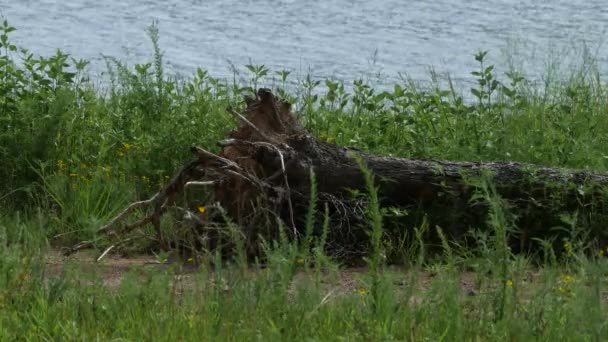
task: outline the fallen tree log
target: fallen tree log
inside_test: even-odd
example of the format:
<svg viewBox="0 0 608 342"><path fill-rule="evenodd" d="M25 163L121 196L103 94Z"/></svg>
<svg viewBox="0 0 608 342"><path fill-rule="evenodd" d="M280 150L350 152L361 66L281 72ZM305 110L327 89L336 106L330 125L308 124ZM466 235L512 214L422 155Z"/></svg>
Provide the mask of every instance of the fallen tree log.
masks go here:
<svg viewBox="0 0 608 342"><path fill-rule="evenodd" d="M146 216L127 228L153 223L157 228L160 240L159 217L175 204L177 196L188 186L200 184L213 186L213 202L221 209L222 217L228 217L239 226L246 237L251 250L255 250L258 235L271 239L277 233L275 217L287 227L295 239L302 234L310 200L311 182L310 173L314 173L318 195L317 202L327 203L331 221L328 249L339 255L363 255L369 243L366 231L365 199L352 194L366 191L366 182L357 158L373 173L382 207L395 209L396 215L385 217L385 235L396 240L411 237L413 228L419 226L425 217L432 224L426 236L431 242L436 235L434 227L439 226L448 238L463 241L471 240L471 228L491 231L493 226L488 221L488 213L500 206L507 214L500 223L508 226L510 246L516 250L529 250L537 239L553 240L558 248L562 238L571 238L582 229L587 241L603 246L608 242L605 225L608 221L607 198L608 175L590 172L546 168L514 162L464 162L409 159L372 155L353 148L341 146L315 138L298 123L287 102L279 100L267 89L260 89L254 98L245 98L247 106L243 114L228 108L240 124L226 140L219 142L221 149L217 155L199 147L191 148L197 159L189 163L152 199L134 204L149 207ZM110 230L132 212L130 207L103 227L102 231ZM191 211L191 217L197 217L199 227L215 220L210 212L202 218Z"/></svg>

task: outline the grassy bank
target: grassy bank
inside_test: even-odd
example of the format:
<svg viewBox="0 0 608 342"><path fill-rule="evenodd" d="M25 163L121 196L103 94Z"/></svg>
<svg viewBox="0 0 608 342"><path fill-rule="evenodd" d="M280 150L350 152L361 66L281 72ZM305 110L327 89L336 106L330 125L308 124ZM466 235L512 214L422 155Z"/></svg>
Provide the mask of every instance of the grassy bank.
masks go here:
<svg viewBox="0 0 608 342"><path fill-rule="evenodd" d="M127 276L117 289L102 285L103 275L67 262L64 272L52 273L46 265L50 242L61 245L92 238L102 223L130 202L154 193L190 156L188 150L192 143L212 149L236 123L224 110L228 105L242 109L242 96L264 85L293 102L300 121L319 138L385 155L460 160L513 160L551 166L607 171L608 164L607 86L589 69L572 70L565 82L549 81L539 86L528 81L521 70L497 76L482 51L474 56L480 68L472 71L478 82L474 89L460 89L451 84L420 87L411 81L396 85L390 91L380 91L360 80L350 86L331 80L296 79L298 87L285 90L291 79L287 71L271 71L262 66L247 65L248 73L229 81L216 79L201 68L189 79L175 79L165 74L155 26L149 29L153 56L149 63L131 66L107 57L107 80L90 80L86 62L59 52L49 57L37 57L11 43L12 28L5 22L0 29L0 178L0 340L118 339L205 340L227 339L266 340L379 340L524 340L533 339L600 340L607 335L606 292L603 285L608 267L602 249L590 255L588 247L574 240L564 242L565 254L558 258L549 253L541 270L533 267L527 256L513 256L506 247L505 232L509 228L499 198L485 197L492 208L488 219L495 233L481 238L479 250L468 250L444 241L443 254L428 259L424 241L402 247L409 254L405 269L387 270L383 264L382 209L371 205L373 241L367 271L357 275L356 287L343 289L337 263L324 255L321 240L310 254L295 242L268 243L264 265L247 267L239 257L224 268L213 253L185 263L200 263L202 269L183 284L180 267L148 270L142 268ZM586 223L572 213L564 213L564 224L574 229ZM461 278L464 271L470 272L473 285L463 291ZM423 217L411 230L426 230ZM165 262L165 255L159 254L156 261Z"/></svg>
<svg viewBox="0 0 608 342"><path fill-rule="evenodd" d="M531 273L522 259L514 259L507 282L492 274L468 273L449 263L427 270L420 268L384 270L376 283L368 273L311 269L306 274L302 267L277 251L267 268L239 271L238 267L225 269L201 270L193 274L177 275L175 268L161 269L144 265L125 275L120 286L109 288L97 264L82 271L74 261L61 272L44 277L38 260L23 259L17 250L3 253L3 275L0 299L0 337L4 340L156 340L163 341L186 340L363 340L455 341L470 340L517 340L602 341L607 334L604 285L606 262L575 264L571 268L549 267ZM345 284L344 278L349 275L355 280ZM46 287L40 286L47 279Z"/></svg>

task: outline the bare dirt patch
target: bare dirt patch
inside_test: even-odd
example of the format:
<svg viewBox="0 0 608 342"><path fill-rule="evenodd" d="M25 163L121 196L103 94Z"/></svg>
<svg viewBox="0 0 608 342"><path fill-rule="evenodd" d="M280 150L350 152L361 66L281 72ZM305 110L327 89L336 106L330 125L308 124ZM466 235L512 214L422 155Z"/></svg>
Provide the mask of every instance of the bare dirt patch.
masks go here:
<svg viewBox="0 0 608 342"><path fill-rule="evenodd" d="M62 255L61 251L55 250L51 250L48 254L46 261L48 277L56 276L62 274L69 267L74 267L80 271L86 273L93 273L99 275L103 281L104 285L112 289L118 288L125 274L135 271L154 269L162 270L167 268L168 263L159 263L154 256L146 255L140 255L127 257L123 257L118 255L109 255L100 261L96 262L96 255L88 251L80 251L68 257Z"/></svg>
<svg viewBox="0 0 608 342"><path fill-rule="evenodd" d="M70 267L76 269L84 274L93 274L101 278L103 284L111 289L118 289L126 275L136 273L143 282L156 272L162 272L170 270L175 273L175 281L179 282L181 286L189 287L194 285L194 277L200 269L187 260L181 260L177 258L170 258L165 262L160 263L155 255L137 255L125 257L118 255L108 255L100 261L96 261L97 254L87 251L80 251L68 257L64 256L57 250L52 250L48 253L46 262L47 270L47 278L60 275ZM321 282L325 284L336 294L343 294L361 291L367 285L362 280L368 271L366 267L352 267L341 269L332 277L323 278ZM411 272L404 268L396 267L389 267L386 271L396 288L404 288L412 279ZM462 292L466 295L476 294L476 275L472 272L461 272L459 281ZM418 272L416 278L419 288L423 290L427 288L435 275L431 272ZM311 277L301 270L294 279L294 285L307 280Z"/></svg>

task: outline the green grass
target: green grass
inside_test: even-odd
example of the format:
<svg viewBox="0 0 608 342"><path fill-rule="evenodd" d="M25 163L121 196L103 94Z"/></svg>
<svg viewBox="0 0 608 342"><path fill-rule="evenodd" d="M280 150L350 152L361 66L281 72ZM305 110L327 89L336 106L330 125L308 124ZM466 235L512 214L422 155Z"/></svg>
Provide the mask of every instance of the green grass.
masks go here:
<svg viewBox="0 0 608 342"><path fill-rule="evenodd" d="M10 42L11 27L5 22L0 30L0 206L0 340L228 340L570 340L602 340L608 333L604 282L608 271L608 261L589 246L578 244L577 235L565 242L567 252L557 257L547 245L541 269L534 265L533 256L512 255L505 241L512 228L508 210L487 180L482 180L478 198L489 205L488 224L492 233L475 235L479 245L474 251L443 239L440 255L430 255L422 237L429 230L441 230L422 217L411 230L416 234L408 246L387 246L383 240L383 217L388 214L376 199L372 177L368 177L370 255L355 288L345 288L338 283L340 265L322 252L329 222L314 222L325 210L312 199L306 232L313 232L315 224L324 226L325 234L290 243L283 232L279 240L265 243L264 267L245 264L242 244L236 243L235 259L222 262L213 254L200 254L201 271L189 276L190 283L181 287L174 268L133 272L117 290L102 285L100 273L69 264L64 273L54 274L44 265L51 243L63 245L95 237L98 227L129 202L151 195L188 159L192 143L212 149L237 123L224 111L229 105L242 109L242 96L263 85L293 102L299 119L316 137L371 152L393 156L463 160L511 160L551 166L606 171L608 167L608 103L607 88L593 68L581 68L539 86L528 80L521 69L497 76L483 51L474 56L480 67L472 73L478 80L474 89L461 89L450 83L421 87L412 82L397 84L389 91L380 91L360 80L349 86L337 81L298 80L296 89L285 90L291 81L288 71L273 72L262 66L249 65L241 81L220 81L201 68L190 78L176 80L164 74L156 27L148 29L154 52L150 62L132 66L108 57L106 84L89 78L86 62L60 52L48 57L36 57ZM387 248L402 250L404 269L392 270L385 265ZM584 230L585 219L577 220L574 213L563 213L563 220L575 232ZM459 278L466 272L474 279L473 296L462 289ZM166 219L165 228L170 229L172 222Z"/></svg>
<svg viewBox="0 0 608 342"><path fill-rule="evenodd" d="M546 266L541 270L531 269L524 257L512 257L507 260L506 282L502 270L462 273L464 260L456 258L456 250L449 261L431 265L414 265L407 269L383 268L382 273L354 273L355 285L349 287L340 282L336 268L331 265L318 263L307 271L290 245L277 245L269 249L268 262L264 267L239 268L237 264L216 268L204 267L195 273L179 274L178 267L165 269L141 267L126 275L118 288L103 286L101 272L81 269L76 262L66 264L64 271L51 273L42 266L43 254L22 250L18 244L2 249L0 280L0 337L4 340L142 340L416 340L602 340L606 335L606 292L603 286L608 268L607 260L572 259L568 265ZM460 278L469 280L470 288L463 289Z"/></svg>

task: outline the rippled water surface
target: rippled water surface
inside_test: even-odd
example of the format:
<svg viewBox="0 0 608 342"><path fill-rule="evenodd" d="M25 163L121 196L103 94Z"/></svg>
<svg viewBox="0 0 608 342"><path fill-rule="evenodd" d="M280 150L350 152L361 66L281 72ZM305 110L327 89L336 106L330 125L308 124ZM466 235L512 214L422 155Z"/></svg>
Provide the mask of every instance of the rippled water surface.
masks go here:
<svg viewBox="0 0 608 342"><path fill-rule="evenodd" d="M251 61L269 66L273 69L287 69L301 75L309 72L316 77L332 77L347 80L381 72L385 80L395 78L401 73L416 79L428 79L429 66L451 74L456 80L470 80L469 72L476 66L471 55L479 49L488 49L496 60L504 60L505 50L525 62L524 68L541 68L551 50L554 56L579 50L585 44L604 70L608 64L608 50L603 43L608 22L608 3L604 0L556 0L550 1L480 0L408 0L335 0L331 1L263 0L149 0L145 1L85 0L0 0L0 12L17 30L14 39L37 54L48 54L60 48L76 56L93 60L93 69L102 69L101 54L111 55L130 62L138 62L150 57L151 47L144 30L154 19L158 19L161 33L161 44L169 70L186 75L199 65L218 78L232 75L229 61L240 67Z"/></svg>

